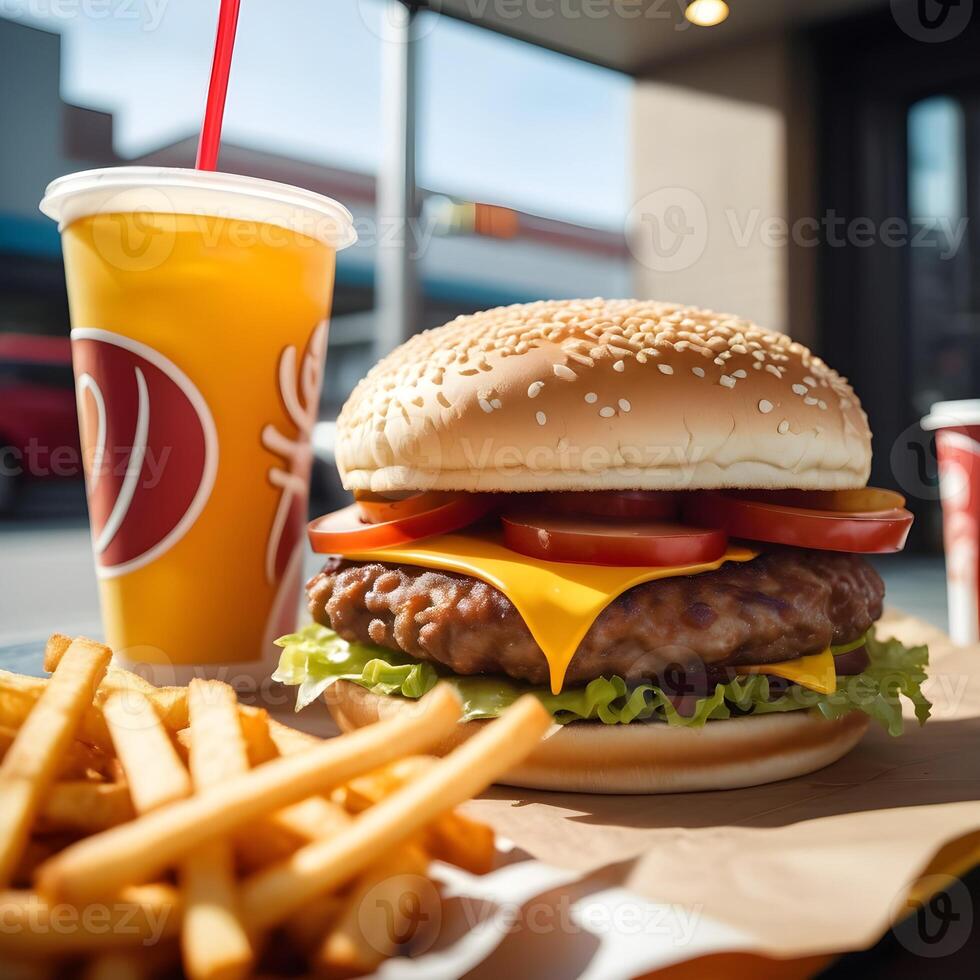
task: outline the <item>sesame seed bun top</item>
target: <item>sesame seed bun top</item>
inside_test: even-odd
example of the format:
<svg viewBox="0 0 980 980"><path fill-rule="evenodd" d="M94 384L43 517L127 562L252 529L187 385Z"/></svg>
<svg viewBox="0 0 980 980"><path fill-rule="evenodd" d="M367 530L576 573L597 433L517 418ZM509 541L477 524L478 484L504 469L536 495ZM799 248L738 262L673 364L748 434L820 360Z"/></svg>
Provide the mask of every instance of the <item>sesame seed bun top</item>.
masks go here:
<svg viewBox="0 0 980 980"><path fill-rule="evenodd" d="M338 418L337 461L346 488L381 492L414 489L497 490L777 488L833 489L865 486L872 452L867 419L848 382L801 344L731 315L655 301L593 299L548 301L509 306L462 317L415 336L378 363L357 386Z"/></svg>

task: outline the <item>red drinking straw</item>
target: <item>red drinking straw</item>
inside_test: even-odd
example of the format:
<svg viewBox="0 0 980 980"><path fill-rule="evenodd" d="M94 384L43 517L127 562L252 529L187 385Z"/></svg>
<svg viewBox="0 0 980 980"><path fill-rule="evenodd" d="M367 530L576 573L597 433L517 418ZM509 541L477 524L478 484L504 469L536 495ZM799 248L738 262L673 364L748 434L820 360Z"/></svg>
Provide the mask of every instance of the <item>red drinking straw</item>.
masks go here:
<svg viewBox="0 0 980 980"><path fill-rule="evenodd" d="M200 136L196 162L196 169L211 171L216 170L222 124L239 11L240 0L221 0L216 36L214 54L205 113Z"/></svg>

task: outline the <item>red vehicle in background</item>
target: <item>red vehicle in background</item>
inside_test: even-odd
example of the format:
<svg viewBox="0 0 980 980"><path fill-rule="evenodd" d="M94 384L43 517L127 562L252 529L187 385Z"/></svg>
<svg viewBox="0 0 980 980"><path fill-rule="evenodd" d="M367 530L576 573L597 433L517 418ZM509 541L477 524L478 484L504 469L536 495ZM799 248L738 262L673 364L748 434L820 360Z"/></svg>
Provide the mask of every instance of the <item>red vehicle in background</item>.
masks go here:
<svg viewBox="0 0 980 980"><path fill-rule="evenodd" d="M70 342L67 337L53 337L14 333L0 334L0 514L11 508L20 486L25 480L79 478L82 472L74 381L72 370Z"/></svg>

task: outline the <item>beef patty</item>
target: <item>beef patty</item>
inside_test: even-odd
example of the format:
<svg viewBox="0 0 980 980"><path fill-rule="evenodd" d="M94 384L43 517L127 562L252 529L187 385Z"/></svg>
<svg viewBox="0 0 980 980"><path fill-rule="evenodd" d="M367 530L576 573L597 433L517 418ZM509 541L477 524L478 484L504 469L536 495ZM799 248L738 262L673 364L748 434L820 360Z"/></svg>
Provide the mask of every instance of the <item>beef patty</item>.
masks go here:
<svg viewBox="0 0 980 980"><path fill-rule="evenodd" d="M668 578L639 585L618 596L597 618L579 646L565 677L568 684L581 684L600 676L620 675L633 683L657 677L678 666L710 668L784 661L857 639L881 616L884 586L874 568L855 555L783 548L697 576ZM501 673L535 684L548 683L546 659L511 601L496 588L469 576L414 566L334 559L306 585L312 617L347 639L369 642L443 665L458 674Z"/></svg>

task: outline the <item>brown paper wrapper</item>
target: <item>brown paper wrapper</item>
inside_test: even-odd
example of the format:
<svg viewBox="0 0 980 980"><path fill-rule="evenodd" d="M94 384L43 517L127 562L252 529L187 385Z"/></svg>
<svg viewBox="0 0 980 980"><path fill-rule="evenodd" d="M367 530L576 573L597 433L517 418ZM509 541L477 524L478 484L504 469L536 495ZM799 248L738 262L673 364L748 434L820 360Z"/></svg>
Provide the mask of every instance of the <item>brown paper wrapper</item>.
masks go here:
<svg viewBox="0 0 980 980"><path fill-rule="evenodd" d="M781 959L809 957L810 972L823 955L867 948L914 909L916 899L929 896L980 860L980 647L954 647L943 633L916 619L890 611L878 626L880 636L895 636L907 644L929 643L931 673L925 689L934 706L931 720L922 728L908 711L904 736L894 739L874 724L858 747L840 762L808 776L748 789L661 796L600 796L538 792L500 787L468 805L469 812L487 822L531 856L550 864L590 873L650 900L691 909L748 937L741 949Z"/></svg>

